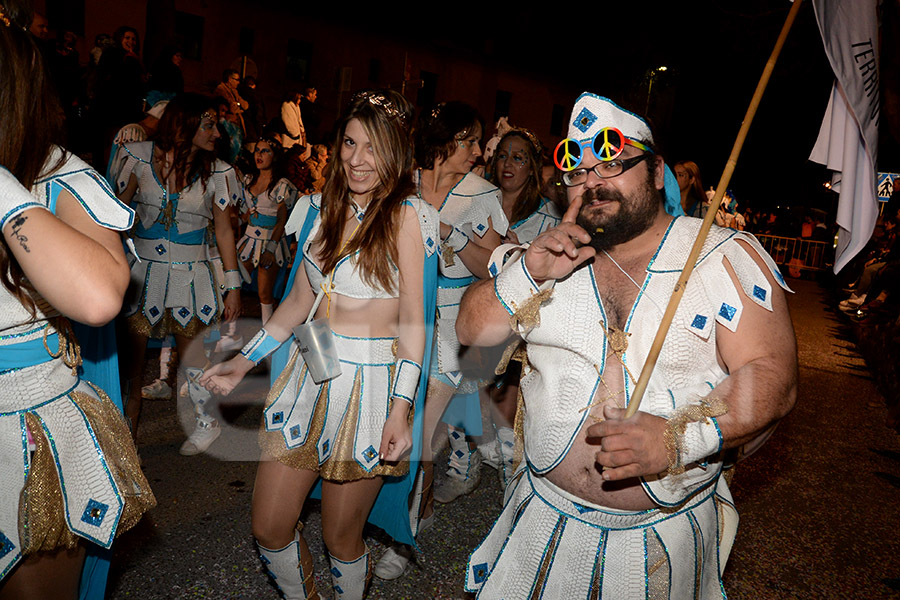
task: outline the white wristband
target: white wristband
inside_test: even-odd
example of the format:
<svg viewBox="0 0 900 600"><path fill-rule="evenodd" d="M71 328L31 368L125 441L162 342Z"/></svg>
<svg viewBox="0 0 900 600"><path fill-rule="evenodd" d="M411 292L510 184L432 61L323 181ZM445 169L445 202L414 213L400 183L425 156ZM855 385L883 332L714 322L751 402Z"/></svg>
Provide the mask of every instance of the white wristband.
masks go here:
<svg viewBox="0 0 900 600"><path fill-rule="evenodd" d="M421 365L409 359L399 359L396 364L394 374L394 379L391 391L391 398L398 398L404 400L413 406L420 381L422 369Z"/></svg>
<svg viewBox="0 0 900 600"><path fill-rule="evenodd" d="M696 462L702 462L707 458L717 454L723 449L723 438L715 417L708 417L701 421L687 423L685 430L681 454L678 458L681 465L686 465Z"/></svg>
<svg viewBox="0 0 900 600"><path fill-rule="evenodd" d="M469 242L470 241L467 235L463 232L455 227L453 227L450 233L443 243L452 248L457 253L464 249Z"/></svg>
<svg viewBox="0 0 900 600"><path fill-rule="evenodd" d="M510 264L498 275L494 279L495 294L504 308L510 315L514 314L533 297L545 289L554 285L555 280L549 280L539 286L529 274L525 265L524 256Z"/></svg>
<svg viewBox="0 0 900 600"><path fill-rule="evenodd" d="M226 291L241 289L242 281L239 270L226 270L224 273L224 287Z"/></svg>
<svg viewBox="0 0 900 600"><path fill-rule="evenodd" d="M278 341L273 337L263 328L245 345L240 352L248 360L256 364L271 354L281 346L283 342Z"/></svg>
<svg viewBox="0 0 900 600"><path fill-rule="evenodd" d="M504 268L507 263L510 263L522 255L531 244L518 245L514 244L500 244L492 253L489 260L488 267L489 272L492 277L496 277Z"/></svg>

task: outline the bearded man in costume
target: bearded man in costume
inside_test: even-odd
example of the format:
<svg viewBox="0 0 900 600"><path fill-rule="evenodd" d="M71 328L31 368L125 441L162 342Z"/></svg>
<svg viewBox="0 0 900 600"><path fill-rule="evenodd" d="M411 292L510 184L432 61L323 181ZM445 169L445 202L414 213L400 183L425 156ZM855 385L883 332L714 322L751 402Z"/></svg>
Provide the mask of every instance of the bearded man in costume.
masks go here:
<svg viewBox="0 0 900 600"><path fill-rule="evenodd" d="M491 268L496 277L473 285L463 300L456 328L462 344L495 346L516 331L527 342L518 421L524 440L524 458L506 492L504 511L468 563L466 587L480 598L725 598L721 575L736 532L737 516L723 472L740 453L761 442L795 403L797 374L795 340L783 290L789 291L775 264L751 235L713 226L662 349L638 413L625 419L625 411L670 297L702 222L690 217L673 217L665 210L679 201L678 189L644 120L600 96L581 94L572 112L568 135L554 153L571 203L560 225L540 235L527 247L502 247L493 254Z"/></svg>

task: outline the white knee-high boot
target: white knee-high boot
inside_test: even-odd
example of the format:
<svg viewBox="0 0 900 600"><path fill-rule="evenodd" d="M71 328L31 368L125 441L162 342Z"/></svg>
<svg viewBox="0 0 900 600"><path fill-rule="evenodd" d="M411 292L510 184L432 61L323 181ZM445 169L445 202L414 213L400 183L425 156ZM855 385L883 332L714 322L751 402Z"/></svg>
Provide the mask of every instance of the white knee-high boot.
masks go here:
<svg viewBox="0 0 900 600"><path fill-rule="evenodd" d="M370 554L367 547L363 555L349 562L338 559L329 553L332 579L335 600L361 600L365 597L369 581L371 577Z"/></svg>
<svg viewBox="0 0 900 600"><path fill-rule="evenodd" d="M460 496L471 493L479 485L482 458L477 449L470 449L463 430L448 425L450 449L447 477L439 484L435 485L434 498L437 502L444 503L452 502Z"/></svg>
<svg viewBox="0 0 900 600"><path fill-rule="evenodd" d="M295 537L293 541L283 548L276 550L266 548L257 543L261 559L269 573L284 596L286 600L305 600L318 597L315 587L315 579L311 567L309 573L303 573L303 560L301 554L299 540L300 533L295 531Z"/></svg>

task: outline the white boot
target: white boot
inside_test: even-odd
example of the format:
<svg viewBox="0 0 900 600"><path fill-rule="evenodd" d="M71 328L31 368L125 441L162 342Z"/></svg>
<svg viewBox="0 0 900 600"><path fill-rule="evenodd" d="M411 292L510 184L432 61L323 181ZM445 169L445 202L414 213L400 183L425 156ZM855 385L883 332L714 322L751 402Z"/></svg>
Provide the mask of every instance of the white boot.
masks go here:
<svg viewBox="0 0 900 600"><path fill-rule="evenodd" d="M366 591L371 575L371 571L369 558L370 554L367 547L365 553L356 559L346 562L338 559L329 553L333 588L335 600L361 600L365 597Z"/></svg>
<svg viewBox="0 0 900 600"><path fill-rule="evenodd" d="M193 405L196 419L196 425L194 430L180 448L180 454L187 456L192 456L206 451L219 436L221 431L217 420L208 414L206 406L211 396L210 392L199 384L199 379L204 370L197 368L186 368L185 373L187 378L188 394Z"/></svg>
<svg viewBox="0 0 900 600"><path fill-rule="evenodd" d="M299 540L300 533L296 531L294 541L283 548L276 550L266 548L257 543L261 559L269 573L286 600L304 600L318 597L315 588L315 580L313 572L304 575Z"/></svg>
<svg viewBox="0 0 900 600"><path fill-rule="evenodd" d="M446 479L439 485L435 483L434 496L435 501L442 503L452 502L460 496L470 494L479 485L482 458L477 449L470 450L463 430L448 426L450 447L450 452Z"/></svg>

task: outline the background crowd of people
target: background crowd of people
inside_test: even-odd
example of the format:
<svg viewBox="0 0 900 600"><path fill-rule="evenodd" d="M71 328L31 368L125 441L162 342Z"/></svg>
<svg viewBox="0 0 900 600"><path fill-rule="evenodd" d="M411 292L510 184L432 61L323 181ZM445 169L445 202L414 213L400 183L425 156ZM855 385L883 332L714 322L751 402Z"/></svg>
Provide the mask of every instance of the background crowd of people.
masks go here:
<svg viewBox="0 0 900 600"><path fill-rule="evenodd" d="M39 97L58 96L65 135L39 143L32 162L50 161L57 141L94 164L121 201L135 209L134 222L91 233L129 229L135 259L130 260L131 281L138 284L123 313L122 358L124 410L137 449L142 397L189 396L196 424L180 450L185 456L205 452L219 437L218 417L210 407L210 391L227 395L256 364L270 364L273 378L285 373L267 401L264 450L252 509L253 531L268 569L283 592L312 597L309 549L295 526L306 498L321 477L324 528L337 598L362 598L372 573L387 580L403 576L412 558L414 541L432 523L435 501L446 504L474 490L487 463L507 482L516 463L514 430L518 381L516 362L495 378L490 376L502 352L463 355L454 327L460 300L468 285L490 277L491 254L503 243L524 244L559 223L565 207L562 185L549 152L530 129L501 120L488 143L484 120L468 103L450 101L426 109L415 120L411 104L397 91L371 91L355 96L333 129L317 115L317 89L309 85L291 91L271 117L257 95L257 79L228 68L210 95L184 92L199 87L183 80L179 48L168 45L148 70L142 61L138 32L128 25L96 40L86 66L81 64L70 30L48 41L46 20L35 14L27 34L43 56L48 80ZM859 320L888 315L896 320L897 204L892 199L867 253L852 267L851 295L840 307ZM304 387L308 373L293 346L290 355L266 360L308 316L329 319L348 372L322 385ZM741 207L731 189L715 209L717 225L768 235L785 235L777 213ZM711 206L697 163L688 160L673 164L684 214L703 218ZM149 339L174 347L181 367L169 375L170 352L165 353L159 380L141 388ZM366 519L384 528L396 542L375 566L361 535ZM434 437L449 440L447 477L434 487ZM78 239L80 246L124 272L124 256ZM54 288L34 285L61 314L92 319L58 300ZM254 313L257 299L262 330L240 331L234 324L240 313ZM244 336L251 342L230 361L209 368L218 351L240 349ZM6 247L3 267L11 250L30 281L41 281L26 258ZM798 235L823 240L829 235L811 219ZM12 172L26 188L38 183L38 172ZM375 466L380 460L395 463L412 449L415 459L404 466ZM355 276L340 271L344 259L361 267ZM322 397L345 402L326 415ZM16 296L24 284L21 276L7 286ZM148 489L137 515L153 503ZM288 381L296 397L281 398ZM428 282L427 266L434 267L436 281ZM148 487L137 471L134 486Z"/></svg>

